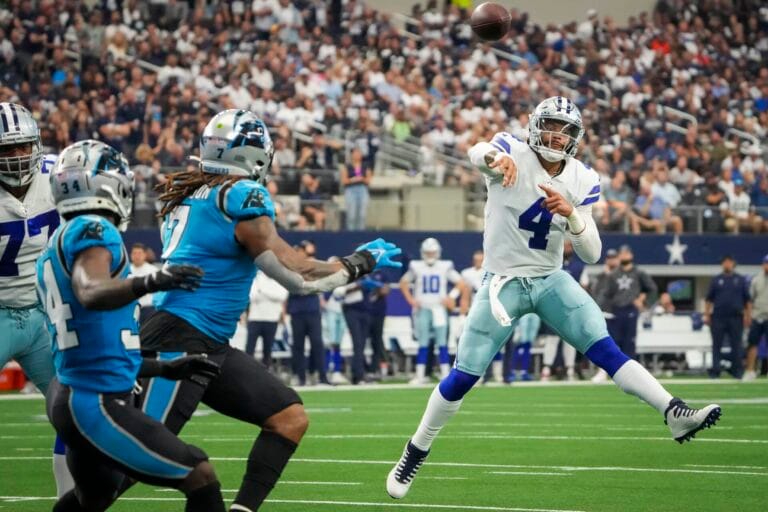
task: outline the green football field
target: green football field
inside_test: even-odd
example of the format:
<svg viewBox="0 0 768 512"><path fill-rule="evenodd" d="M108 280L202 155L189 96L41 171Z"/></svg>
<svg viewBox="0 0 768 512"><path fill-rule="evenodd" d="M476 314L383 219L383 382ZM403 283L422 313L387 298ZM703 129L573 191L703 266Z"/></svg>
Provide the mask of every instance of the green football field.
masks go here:
<svg viewBox="0 0 768 512"><path fill-rule="evenodd" d="M383 481L417 423L431 389L370 388L302 392L311 420L309 432L262 511L372 512L377 511L747 511L768 510L768 383L764 380L744 385L733 381L697 384L676 380L667 386L675 394L698 406L715 400L723 406L723 417L716 427L699 433L696 439L682 446L672 441L659 413L610 385L546 385L478 388L468 395L462 410L443 431L405 501L394 501L387 496ZM0 396L0 511L50 511L54 489L50 468L51 429L44 420L42 400L21 400ZM204 409L187 426L182 437L206 450L213 460L228 501L234 497L256 429ZM177 491L138 485L110 510L152 512L183 510L183 497Z"/></svg>

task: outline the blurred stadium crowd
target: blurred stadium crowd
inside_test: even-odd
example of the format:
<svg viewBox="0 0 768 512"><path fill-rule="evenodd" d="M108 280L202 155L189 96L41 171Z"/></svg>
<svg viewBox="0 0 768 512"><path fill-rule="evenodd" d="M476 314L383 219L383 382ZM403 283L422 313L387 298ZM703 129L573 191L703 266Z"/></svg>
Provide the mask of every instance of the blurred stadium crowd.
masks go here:
<svg viewBox="0 0 768 512"><path fill-rule="evenodd" d="M356 0L151 1L123 0L11 0L0 7L0 101L19 101L39 116L44 145L53 153L78 139L96 137L124 151L139 170L139 201L153 207L153 186L164 181L164 172L188 165L203 127L217 109L247 108L266 118L276 142L273 193L302 198L297 210L280 212L283 227L324 229L323 201L339 193L339 166L347 163L354 147L361 151L364 166L379 172L418 175L434 185L461 185L481 200L483 187L465 160L468 147L500 130L526 138L527 113L544 97L567 93L583 110L588 131L579 156L601 173L603 197L595 212L602 230L768 232L768 172L763 158L768 125L768 7L761 0L660 0L653 11L620 22L590 11L585 20L541 27L513 9L510 35L492 46L473 39L461 1L429 2L414 7L410 17L393 18ZM381 158L388 151L402 158Z"/></svg>

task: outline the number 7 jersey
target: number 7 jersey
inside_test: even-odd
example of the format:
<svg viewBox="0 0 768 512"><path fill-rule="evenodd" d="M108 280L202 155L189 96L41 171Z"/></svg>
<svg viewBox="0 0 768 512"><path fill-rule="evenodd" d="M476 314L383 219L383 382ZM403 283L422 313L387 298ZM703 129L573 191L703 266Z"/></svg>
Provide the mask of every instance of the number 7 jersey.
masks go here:
<svg viewBox="0 0 768 512"><path fill-rule="evenodd" d="M504 276L533 277L549 275L562 268L564 242L567 226L565 217L551 214L542 204L546 194L538 185L546 185L563 195L584 217L591 216L592 204L598 201L600 196L599 175L576 158L568 158L562 173L552 178L541 165L535 152L524 142L505 132L496 133L490 144L498 151L511 156L517 167L517 178L514 184L506 188L502 187L501 178L486 178L488 196L485 208L484 248L485 254L484 267L487 271Z"/></svg>

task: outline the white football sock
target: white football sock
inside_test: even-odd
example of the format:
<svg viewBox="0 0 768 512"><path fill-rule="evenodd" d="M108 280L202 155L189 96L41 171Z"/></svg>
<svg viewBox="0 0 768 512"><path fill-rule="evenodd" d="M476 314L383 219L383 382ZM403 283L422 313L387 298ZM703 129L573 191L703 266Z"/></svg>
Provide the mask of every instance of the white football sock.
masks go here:
<svg viewBox="0 0 768 512"><path fill-rule="evenodd" d="M552 336L548 336L545 340L544 344L543 353L543 365L549 367L553 365L557 354L557 350L559 339Z"/></svg>
<svg viewBox="0 0 768 512"><path fill-rule="evenodd" d="M429 450L433 441L441 429L459 409L463 400L451 401L446 400L439 391L439 385L434 388L420 423L411 441L416 447L422 450Z"/></svg>
<svg viewBox="0 0 768 512"><path fill-rule="evenodd" d="M663 415L671 399L673 398L647 370L635 360L628 360L613 376L613 380L624 392L636 396L655 408Z"/></svg>
<svg viewBox="0 0 768 512"><path fill-rule="evenodd" d="M493 379L496 382L503 382L503 361L493 361L491 366Z"/></svg>
<svg viewBox="0 0 768 512"><path fill-rule="evenodd" d="M563 347L562 352L564 364L565 368L573 368L575 365L576 353L576 349L571 345L564 340L563 341Z"/></svg>
<svg viewBox="0 0 768 512"><path fill-rule="evenodd" d="M415 377L421 380L425 379L426 368L425 364L416 364L415 375Z"/></svg>
<svg viewBox="0 0 768 512"><path fill-rule="evenodd" d="M57 491L57 497L60 498L76 486L67 466L65 454L59 454L53 453L53 470Z"/></svg>

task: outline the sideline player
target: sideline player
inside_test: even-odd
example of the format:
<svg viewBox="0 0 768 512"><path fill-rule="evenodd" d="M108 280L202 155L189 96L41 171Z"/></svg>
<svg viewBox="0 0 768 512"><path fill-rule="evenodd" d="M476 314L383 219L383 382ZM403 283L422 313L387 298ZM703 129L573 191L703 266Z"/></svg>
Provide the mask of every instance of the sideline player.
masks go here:
<svg viewBox="0 0 768 512"><path fill-rule="evenodd" d="M228 416L261 427L248 457L245 474L231 510L253 512L259 508L275 484L307 429L308 421L299 395L251 357L227 344L248 301L248 292L257 267L294 294L310 294L333 290L381 267L400 267L401 263L390 261L401 252L392 244L379 240L362 245L354 253L335 262L324 262L305 257L284 241L275 230L273 201L262 183L271 165L274 148L267 128L262 120L249 111L232 109L218 113L207 124L200 140L200 163L198 168L170 175L160 199L163 203L163 258L167 263L198 265L206 272L195 294L173 291L157 294L154 299L157 312L141 328L142 349L156 352L161 360L182 353L205 353L221 366L221 375L203 387L188 382L172 383L160 378L154 379L147 385L143 408L178 433L201 402Z"/></svg>
<svg viewBox="0 0 768 512"><path fill-rule="evenodd" d="M580 112L570 99L558 96L541 101L530 117L528 142L523 142L506 133L497 133L490 143L480 142L469 150L470 161L486 176L488 197L485 209L485 268L488 275L472 306L459 346L455 365L450 374L433 391L419 426L387 478L387 492L394 498L404 497L429 452L432 442L446 422L458 411L464 396L484 373L490 361L515 328L516 319L533 311L560 336L609 374L621 389L642 399L661 413L675 440L682 442L693 437L696 432L715 423L721 413L720 407L713 404L698 410L689 408L681 399L672 397L644 367L621 352L609 334L600 309L581 286L562 269L563 245L566 236L571 240L575 251L586 263L598 262L602 244L591 214L592 204L599 199L599 179L597 174L574 157L584 133Z"/></svg>
<svg viewBox="0 0 768 512"><path fill-rule="evenodd" d="M218 374L218 366L199 356L163 362L141 359L138 331L139 305L136 299L147 293L176 288L193 290L202 276L201 269L190 266L170 266L148 276L129 278L128 256L117 226L124 228L130 219L134 189L133 176L123 155L104 143L91 140L76 143L66 148L58 158L52 173L52 189L55 203L65 222L53 235L50 243L37 262L37 285L46 310L56 371L47 396L47 412L52 423L67 445L67 462L75 481L75 488L62 496L53 507L54 512L105 511L115 499L127 475L142 482L176 488L186 494L188 512L225 511L219 483L205 453L177 438L161 423L150 418L134 405L134 387L138 376L162 375L172 379L212 377Z"/></svg>
<svg viewBox="0 0 768 512"><path fill-rule="evenodd" d="M439 350L438 357L442 379L448 376L450 365L450 357L448 351L448 309L453 301L449 296L448 283L456 285L460 293L464 294L465 287L460 275L454 268L453 262L441 259L441 244L434 238L427 238L422 242L420 250L421 259L411 261L407 271L400 280L400 288L405 299L412 306L414 328L419 347L416 359L416 373L410 384L427 384L426 368L430 338L434 337L435 343Z"/></svg>
<svg viewBox="0 0 768 512"><path fill-rule="evenodd" d="M35 386L44 394L55 373L50 351L50 338L45 322L45 314L38 300L35 288L35 263L60 221L51 195L49 173L57 155L42 155L39 128L31 113L23 106L12 103L0 103L0 237L8 237L0 258L0 331L4 334L0 345L0 370L10 359L15 359ZM53 468L57 489L57 496L61 496L75 485L66 465L64 444L57 437L54 449Z"/></svg>

